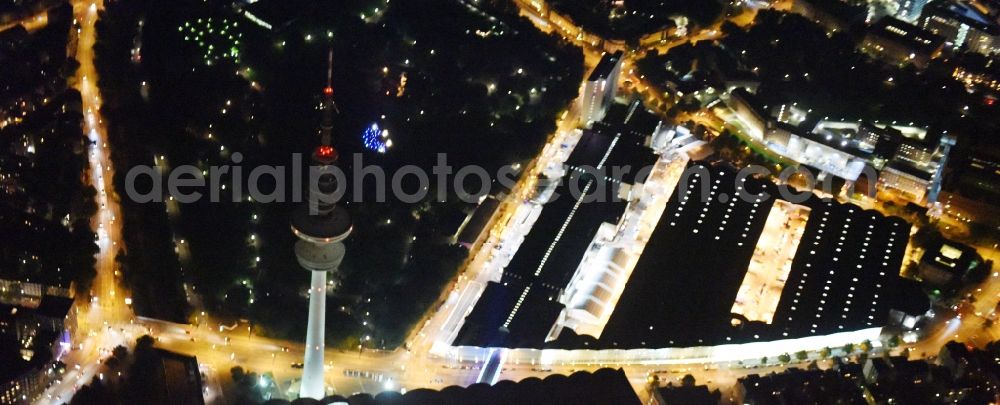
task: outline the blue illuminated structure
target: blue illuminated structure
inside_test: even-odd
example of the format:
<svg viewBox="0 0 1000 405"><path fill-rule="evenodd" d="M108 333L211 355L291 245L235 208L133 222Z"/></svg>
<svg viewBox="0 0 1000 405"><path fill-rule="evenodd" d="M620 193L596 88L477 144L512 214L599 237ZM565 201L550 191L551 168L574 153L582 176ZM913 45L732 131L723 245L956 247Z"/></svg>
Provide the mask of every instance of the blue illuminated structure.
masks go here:
<svg viewBox="0 0 1000 405"><path fill-rule="evenodd" d="M367 127L362 135L362 140L366 149L379 153L384 153L392 146L392 142L389 138L389 132L385 129L381 129L377 123L373 123L368 127Z"/></svg>

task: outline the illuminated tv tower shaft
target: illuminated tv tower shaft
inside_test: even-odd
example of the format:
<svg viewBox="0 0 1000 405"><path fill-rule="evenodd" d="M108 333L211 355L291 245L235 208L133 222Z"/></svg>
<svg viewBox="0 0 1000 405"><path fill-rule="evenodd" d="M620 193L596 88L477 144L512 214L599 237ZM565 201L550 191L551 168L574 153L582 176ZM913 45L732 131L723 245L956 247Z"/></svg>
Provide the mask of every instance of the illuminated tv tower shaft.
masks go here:
<svg viewBox="0 0 1000 405"><path fill-rule="evenodd" d="M324 90L323 121L320 129L321 141L312 156L313 164L321 167L317 190L310 190L309 202L295 210L292 215L292 231L299 239L294 248L298 263L311 273L309 313L306 340L306 347L299 396L321 400L325 395L324 371L325 323L327 280L327 273L337 271L346 251L343 241L352 231L351 219L346 209L336 204L333 196L337 188L336 178L328 171L337 161L338 154L331 144L332 120L334 108L331 81L332 74L328 73L327 86ZM329 63L332 69L332 52Z"/></svg>

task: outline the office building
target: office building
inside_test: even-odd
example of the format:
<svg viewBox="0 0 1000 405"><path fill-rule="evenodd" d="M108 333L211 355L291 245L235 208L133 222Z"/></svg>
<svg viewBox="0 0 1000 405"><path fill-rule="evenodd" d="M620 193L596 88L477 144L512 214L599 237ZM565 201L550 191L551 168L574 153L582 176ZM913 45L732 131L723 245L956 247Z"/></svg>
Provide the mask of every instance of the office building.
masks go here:
<svg viewBox="0 0 1000 405"><path fill-rule="evenodd" d="M584 84L581 94L582 103L581 110L581 122L583 126L589 127L591 123L599 121L604 118L605 113L614 100L622 67L623 53L620 51L604 55Z"/></svg>
<svg viewBox="0 0 1000 405"><path fill-rule="evenodd" d="M867 8L851 4L847 2L839 0L793 0L791 7L791 12L801 15L823 26L829 32L845 30L855 25L863 23L866 19L868 14Z"/></svg>
<svg viewBox="0 0 1000 405"><path fill-rule="evenodd" d="M944 39L926 30L900 20L890 17L884 17L869 28L860 46L863 51L874 57L895 65L904 65L911 64L920 68L926 67L930 60L939 56L944 44Z"/></svg>
<svg viewBox="0 0 1000 405"><path fill-rule="evenodd" d="M1000 26L997 22L997 11L985 4L974 0L960 0L952 1L938 0L930 3L924 8L921 20L922 27L931 32L944 38L946 47L953 49L961 49L986 55L990 55L1000 51Z"/></svg>
<svg viewBox="0 0 1000 405"><path fill-rule="evenodd" d="M916 22L919 20L924 7L928 2L928 0L897 0L898 10L895 17L907 22Z"/></svg>
<svg viewBox="0 0 1000 405"><path fill-rule="evenodd" d="M953 287L968 277L974 276L976 270L984 266L983 259L972 247L949 240L942 239L925 247L925 251L918 265L918 274L922 281L932 286L944 288Z"/></svg>
<svg viewBox="0 0 1000 405"><path fill-rule="evenodd" d="M28 404L47 387L50 376L48 372L52 367L52 360L58 358L60 354L69 348L70 338L75 331L76 318L72 299L55 296L44 296L36 307L30 307L0 304L0 404Z"/></svg>
<svg viewBox="0 0 1000 405"><path fill-rule="evenodd" d="M858 121L810 120L802 110L784 105L775 107L777 118L771 117L755 95L738 87L722 97L735 119L738 128L776 153L816 170L818 181L831 174L850 183L857 181L867 166L879 172L877 186L882 190L889 190L906 200L920 204L936 203L940 190L944 167L957 138L944 132L931 134L926 128L917 126L874 124Z"/></svg>

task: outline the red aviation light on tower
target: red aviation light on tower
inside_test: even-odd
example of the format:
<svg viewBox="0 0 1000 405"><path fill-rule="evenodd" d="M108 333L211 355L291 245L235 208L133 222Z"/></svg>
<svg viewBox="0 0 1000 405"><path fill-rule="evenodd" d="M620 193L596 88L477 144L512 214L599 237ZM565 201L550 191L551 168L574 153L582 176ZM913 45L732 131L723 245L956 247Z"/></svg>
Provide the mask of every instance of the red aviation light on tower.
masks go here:
<svg viewBox="0 0 1000 405"><path fill-rule="evenodd" d="M327 145L322 145L317 147L314 153L316 159L321 162L327 164L331 163L337 160L338 157L338 153L334 147Z"/></svg>
<svg viewBox="0 0 1000 405"><path fill-rule="evenodd" d="M332 96L333 94L333 88L330 86L326 86L323 90L324 95L327 96Z"/></svg>
<svg viewBox="0 0 1000 405"><path fill-rule="evenodd" d="M318 146L317 155L324 158L331 158L335 156L336 152L332 146L324 145L319 147Z"/></svg>

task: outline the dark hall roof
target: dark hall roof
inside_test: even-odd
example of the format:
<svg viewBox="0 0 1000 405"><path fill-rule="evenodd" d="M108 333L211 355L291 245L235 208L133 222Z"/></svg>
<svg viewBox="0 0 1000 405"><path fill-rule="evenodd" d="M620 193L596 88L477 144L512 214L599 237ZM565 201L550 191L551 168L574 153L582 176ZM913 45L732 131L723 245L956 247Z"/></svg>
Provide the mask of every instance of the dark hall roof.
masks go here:
<svg viewBox="0 0 1000 405"><path fill-rule="evenodd" d="M622 369L603 368L590 373L581 371L568 375L551 375L542 379L531 377L517 382L501 381L492 386L484 384L474 384L467 387L450 386L438 391L427 389L415 389L403 394L392 392L384 392L374 396L363 394L356 395L346 398L340 396L328 397L322 401L310 400L296 400L293 404L312 404L346 402L350 405L497 405L559 405L563 404L584 405L640 405L641 403ZM273 400L265 403L267 405L284 405L290 403L283 400Z"/></svg>

